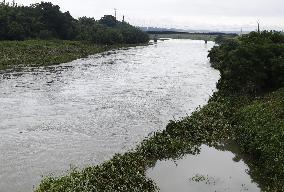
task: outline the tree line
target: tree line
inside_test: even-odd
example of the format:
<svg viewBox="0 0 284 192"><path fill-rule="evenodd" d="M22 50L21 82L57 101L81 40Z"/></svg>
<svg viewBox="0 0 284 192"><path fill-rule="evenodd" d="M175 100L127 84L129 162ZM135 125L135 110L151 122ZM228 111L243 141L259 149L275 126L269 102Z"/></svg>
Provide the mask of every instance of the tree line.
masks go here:
<svg viewBox="0 0 284 192"><path fill-rule="evenodd" d="M73 18L69 12L62 12L59 6L48 2L44 2L33 4L29 6L18 5L15 3L7 3L4 1L0 3L0 40L16 40L39 39L51 39L74 40L89 41L101 44L116 44L123 43L130 44L145 43L149 41L148 35L137 28L125 22L116 21L116 18L110 15L106 15L99 20L95 20L94 18L82 17L78 19Z"/></svg>
<svg viewBox="0 0 284 192"><path fill-rule="evenodd" d="M210 51L209 56L213 67L219 70L221 74L221 78L217 86L220 91L224 91L236 94L250 94L257 95L268 91L275 90L284 86L284 36L282 33L274 31L265 31L261 32L252 32L237 38L225 39L227 38L218 38L219 46L216 46Z"/></svg>

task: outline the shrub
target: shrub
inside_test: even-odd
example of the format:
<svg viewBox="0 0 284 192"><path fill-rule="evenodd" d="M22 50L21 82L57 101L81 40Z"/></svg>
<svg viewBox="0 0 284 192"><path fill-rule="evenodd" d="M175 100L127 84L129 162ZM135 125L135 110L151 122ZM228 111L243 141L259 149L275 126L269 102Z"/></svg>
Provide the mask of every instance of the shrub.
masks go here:
<svg viewBox="0 0 284 192"><path fill-rule="evenodd" d="M257 33L253 32L247 35L245 35L237 39L232 39L224 41L220 46L216 46L210 51L209 56L213 67L220 70L221 78L217 86L220 91L236 94L248 94L255 95L282 87L284 83L283 79L284 75L284 37L281 33L270 31L272 32L263 31L265 32Z"/></svg>

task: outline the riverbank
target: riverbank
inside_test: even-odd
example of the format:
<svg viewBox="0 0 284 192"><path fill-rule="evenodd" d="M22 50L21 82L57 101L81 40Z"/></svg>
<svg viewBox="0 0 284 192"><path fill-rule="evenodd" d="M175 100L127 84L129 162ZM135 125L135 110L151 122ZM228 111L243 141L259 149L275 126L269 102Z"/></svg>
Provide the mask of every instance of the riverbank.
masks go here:
<svg viewBox="0 0 284 192"><path fill-rule="evenodd" d="M284 87L278 90L260 97L258 97L244 105L242 100L234 105L236 110L233 114L232 124L234 128L234 136L237 142L240 146L242 152L250 157L246 163L250 166L250 174L255 182L257 182L263 191L284 191L284 151L283 147L284 141ZM243 107L240 107L242 103Z"/></svg>
<svg viewBox="0 0 284 192"><path fill-rule="evenodd" d="M128 44L106 45L97 44L90 42L79 41L57 40L27 40L25 41L0 41L0 52L1 56L0 61L0 70L3 69L11 68L15 66L41 66L54 65L69 62L78 59L87 57L94 54L101 53L113 49L117 49L138 46L143 46L149 44L134 44L132 45Z"/></svg>
<svg viewBox="0 0 284 192"><path fill-rule="evenodd" d="M10 68L17 65L30 66L34 66L51 65L69 62L76 59L86 57L90 55L105 51L115 47L113 46L106 46L94 44L86 42L75 41L55 40L28 40L26 41L0 41L0 52L1 56L0 61L0 69Z"/></svg>

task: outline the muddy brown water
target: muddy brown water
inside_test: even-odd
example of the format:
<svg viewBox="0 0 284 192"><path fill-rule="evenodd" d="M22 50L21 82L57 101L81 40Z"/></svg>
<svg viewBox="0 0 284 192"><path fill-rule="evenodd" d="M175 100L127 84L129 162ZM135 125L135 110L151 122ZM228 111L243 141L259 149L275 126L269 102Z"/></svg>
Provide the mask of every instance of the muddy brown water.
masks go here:
<svg viewBox="0 0 284 192"><path fill-rule="evenodd" d="M149 134L164 129L169 120L185 116L195 110L198 106L206 104L215 89L219 76L219 72L211 68L207 56L208 52L215 43L211 42L205 45L203 41L179 40L169 40L154 45L137 47L124 50L115 50L81 59L68 63L46 67L27 68L17 67L12 70L0 71L0 192L28 192L38 185L43 175L53 174L58 175L63 174L72 165L80 168L90 165L96 165L111 158L115 153L124 152L134 147Z"/></svg>
<svg viewBox="0 0 284 192"><path fill-rule="evenodd" d="M147 176L153 180L160 189L161 192L171 192L175 191L182 192L260 192L261 190L258 185L259 184L253 182L249 173L249 168L241 157L233 153L229 146L226 150L226 146L221 150L217 148L202 145L201 148L200 153L196 155L186 155L178 160L168 160L158 161L155 166L147 171Z"/></svg>

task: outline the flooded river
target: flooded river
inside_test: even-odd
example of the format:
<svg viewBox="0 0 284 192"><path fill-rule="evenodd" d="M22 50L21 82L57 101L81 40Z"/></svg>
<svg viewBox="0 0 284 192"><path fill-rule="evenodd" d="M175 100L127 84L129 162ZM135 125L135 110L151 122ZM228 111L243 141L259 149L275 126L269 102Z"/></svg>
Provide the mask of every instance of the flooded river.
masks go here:
<svg viewBox="0 0 284 192"><path fill-rule="evenodd" d="M205 45L203 41L179 40L170 40L153 45L136 47L125 50L115 50L56 66L33 68L23 68L15 70L0 71L0 192L28 192L38 185L42 175L53 173L57 175L63 173L72 166L81 167L98 164L110 158L116 153L123 152L132 148L150 133L164 129L169 120L190 114L195 108L206 103L215 88L219 75L217 71L211 68L207 58L208 51L215 44L211 43Z"/></svg>

